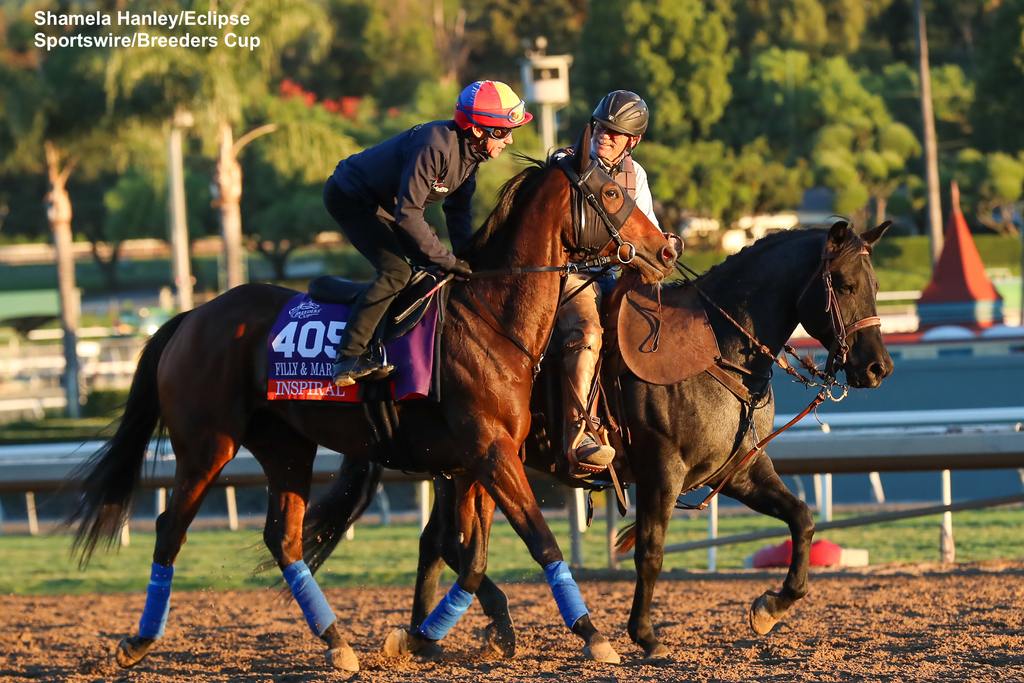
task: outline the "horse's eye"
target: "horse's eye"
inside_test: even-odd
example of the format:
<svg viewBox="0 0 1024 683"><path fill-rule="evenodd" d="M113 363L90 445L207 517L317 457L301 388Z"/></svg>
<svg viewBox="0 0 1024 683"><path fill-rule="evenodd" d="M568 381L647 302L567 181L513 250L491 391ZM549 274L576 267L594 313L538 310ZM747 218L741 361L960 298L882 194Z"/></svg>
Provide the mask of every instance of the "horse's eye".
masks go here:
<svg viewBox="0 0 1024 683"><path fill-rule="evenodd" d="M618 191L615 189L607 189L604 194L609 199L616 199L618 196Z"/></svg>

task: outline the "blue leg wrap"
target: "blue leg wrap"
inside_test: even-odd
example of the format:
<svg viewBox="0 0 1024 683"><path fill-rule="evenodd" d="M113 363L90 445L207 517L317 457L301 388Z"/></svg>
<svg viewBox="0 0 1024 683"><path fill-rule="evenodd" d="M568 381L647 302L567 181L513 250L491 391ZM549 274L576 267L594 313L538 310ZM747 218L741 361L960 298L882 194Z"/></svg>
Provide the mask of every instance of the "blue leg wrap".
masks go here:
<svg viewBox="0 0 1024 683"><path fill-rule="evenodd" d="M321 636L337 618L329 606L325 597L304 561L300 560L284 568L283 575L311 630L315 636Z"/></svg>
<svg viewBox="0 0 1024 683"><path fill-rule="evenodd" d="M544 566L544 572L559 610L567 627L571 629L579 619L589 613L578 587L572 576L568 565L563 561L557 561Z"/></svg>
<svg viewBox="0 0 1024 683"><path fill-rule="evenodd" d="M155 640L163 635L169 610L169 604L173 574L173 566L168 567L153 562L151 569L151 577L148 585L146 603L139 624L138 636Z"/></svg>
<svg viewBox="0 0 1024 683"><path fill-rule="evenodd" d="M472 603L474 596L461 588L456 581L437 606L427 617L419 627L419 634L425 638L436 641L443 639L456 624Z"/></svg>

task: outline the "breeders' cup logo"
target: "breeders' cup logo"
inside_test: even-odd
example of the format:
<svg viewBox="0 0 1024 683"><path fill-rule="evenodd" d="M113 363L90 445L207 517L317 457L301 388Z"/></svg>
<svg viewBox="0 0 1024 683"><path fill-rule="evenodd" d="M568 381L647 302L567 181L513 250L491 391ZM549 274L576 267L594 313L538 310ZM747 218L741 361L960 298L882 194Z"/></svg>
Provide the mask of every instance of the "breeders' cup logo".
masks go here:
<svg viewBox="0 0 1024 683"><path fill-rule="evenodd" d="M320 312L321 309L319 305L310 300L307 300L289 310L289 317L296 319L306 319L317 316Z"/></svg>
<svg viewBox="0 0 1024 683"><path fill-rule="evenodd" d="M440 193L445 193L449 192L449 188L447 186L443 185L443 181L439 178L432 181L432 191Z"/></svg>

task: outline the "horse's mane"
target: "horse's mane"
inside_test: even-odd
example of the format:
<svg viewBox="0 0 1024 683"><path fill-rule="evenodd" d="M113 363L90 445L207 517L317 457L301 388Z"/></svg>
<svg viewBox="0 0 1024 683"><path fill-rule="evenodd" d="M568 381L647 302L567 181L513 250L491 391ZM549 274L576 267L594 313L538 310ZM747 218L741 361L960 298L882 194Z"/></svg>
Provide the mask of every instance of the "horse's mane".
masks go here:
<svg viewBox="0 0 1024 683"><path fill-rule="evenodd" d="M471 257L480 253L490 242L496 233L500 233L507 224L515 218L515 211L520 205L520 196L529 197L543 175L543 171L551 166L552 158L541 160L518 153L513 153L516 158L528 164L524 169L504 183L498 193L496 204L480 229L474 234L467 247L467 255Z"/></svg>
<svg viewBox="0 0 1024 683"><path fill-rule="evenodd" d="M722 262L710 268L698 278L698 282L729 273L737 267L761 256L766 252L780 246L792 246L796 243L812 239L820 245L827 237L828 229L801 227L789 230L776 232L761 238L752 244L729 256ZM850 253L859 252L865 245L864 241L858 236L851 232L853 238L846 241L839 255L841 257Z"/></svg>

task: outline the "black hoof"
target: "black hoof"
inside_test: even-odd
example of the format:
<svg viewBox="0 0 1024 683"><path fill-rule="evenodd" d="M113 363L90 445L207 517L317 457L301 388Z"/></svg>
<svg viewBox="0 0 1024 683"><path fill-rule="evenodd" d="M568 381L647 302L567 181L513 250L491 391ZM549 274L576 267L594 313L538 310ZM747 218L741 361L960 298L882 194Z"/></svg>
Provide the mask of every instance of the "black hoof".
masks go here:
<svg viewBox="0 0 1024 683"><path fill-rule="evenodd" d="M413 640L417 642L412 651L414 658L420 661L434 661L440 659L444 654L444 650L438 642L424 639L417 639L414 635Z"/></svg>
<svg viewBox="0 0 1024 683"><path fill-rule="evenodd" d="M502 658L513 658L516 652L516 635L513 624L510 622L500 625L496 622L492 622L484 629L484 645L487 650Z"/></svg>

